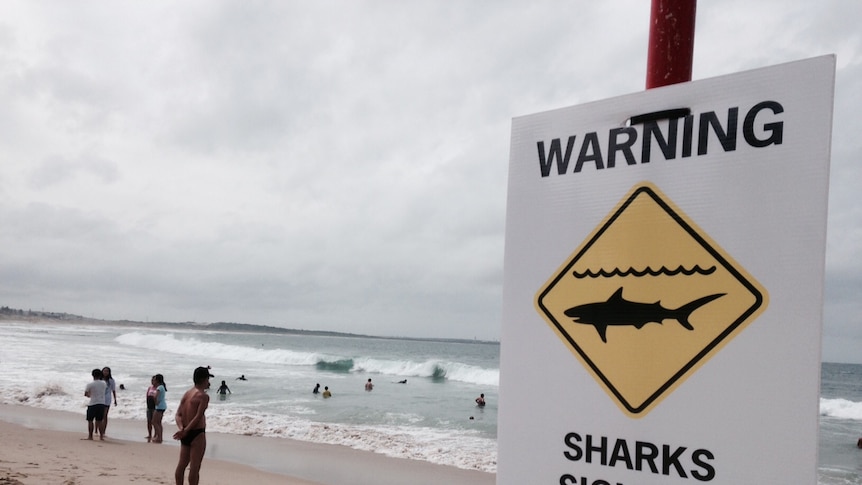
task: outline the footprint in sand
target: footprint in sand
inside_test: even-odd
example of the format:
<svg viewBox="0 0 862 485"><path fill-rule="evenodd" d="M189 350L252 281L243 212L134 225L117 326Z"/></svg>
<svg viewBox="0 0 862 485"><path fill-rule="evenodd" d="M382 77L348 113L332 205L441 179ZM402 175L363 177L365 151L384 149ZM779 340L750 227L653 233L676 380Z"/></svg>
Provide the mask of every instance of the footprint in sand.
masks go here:
<svg viewBox="0 0 862 485"><path fill-rule="evenodd" d="M0 485L26 485L21 481L17 479L21 478L22 479L27 478L27 475L15 472L9 469L0 469Z"/></svg>

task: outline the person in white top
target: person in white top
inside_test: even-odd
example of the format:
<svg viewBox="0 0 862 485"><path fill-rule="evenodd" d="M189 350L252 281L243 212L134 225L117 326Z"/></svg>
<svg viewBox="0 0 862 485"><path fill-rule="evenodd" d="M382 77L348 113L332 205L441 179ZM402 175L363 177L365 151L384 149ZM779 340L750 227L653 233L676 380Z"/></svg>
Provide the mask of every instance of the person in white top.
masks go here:
<svg viewBox="0 0 862 485"><path fill-rule="evenodd" d="M99 369L94 369L91 373L94 379L85 386L84 396L89 398L89 402L86 414L86 419L88 422L88 440L93 440L93 436L94 430L98 430L100 436L100 440L104 440L104 434L102 430L102 421L104 418L106 385L102 378L102 371Z"/></svg>
<svg viewBox="0 0 862 485"><path fill-rule="evenodd" d="M105 382L106 386L103 405L105 405L104 414L100 430L103 437L106 433L106 430L108 422L108 416L112 401L113 396L113 404L117 405L116 389L116 385L112 375L111 369L105 366L102 370L102 380Z"/></svg>

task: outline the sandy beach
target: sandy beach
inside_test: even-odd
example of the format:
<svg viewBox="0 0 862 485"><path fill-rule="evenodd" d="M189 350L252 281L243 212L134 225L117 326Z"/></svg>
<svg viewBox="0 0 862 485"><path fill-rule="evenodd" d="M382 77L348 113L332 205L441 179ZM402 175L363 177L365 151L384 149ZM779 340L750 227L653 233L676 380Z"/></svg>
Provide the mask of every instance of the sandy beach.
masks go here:
<svg viewBox="0 0 862 485"><path fill-rule="evenodd" d="M177 442L154 444L146 443L146 425L141 421L110 419L106 441L87 441L85 415L20 406L0 405L0 434L4 442L0 450L0 485L37 484L94 485L140 482L159 484L173 484L179 447ZM207 433L208 445L201 472L201 483L232 485L237 483L311 485L383 485L410 484L489 485L495 482L494 474L436 465L421 461L387 457L379 454L355 450L342 446L310 444L287 439ZM172 434L173 425L166 425L166 435Z"/></svg>

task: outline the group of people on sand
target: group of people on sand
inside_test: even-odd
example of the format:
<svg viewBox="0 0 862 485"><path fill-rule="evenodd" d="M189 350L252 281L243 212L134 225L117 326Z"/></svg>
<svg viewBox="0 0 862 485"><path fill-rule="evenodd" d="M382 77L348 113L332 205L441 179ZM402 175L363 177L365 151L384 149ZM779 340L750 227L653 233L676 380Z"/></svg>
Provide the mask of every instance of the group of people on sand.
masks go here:
<svg viewBox="0 0 862 485"><path fill-rule="evenodd" d="M112 402L117 405L116 386L109 367L105 367L101 369L93 369L91 373L92 377L92 381L85 385L84 396L89 398L86 415L86 419L88 423L88 440L94 440L94 433L99 435L100 440L104 440L107 427L109 410Z"/></svg>
<svg viewBox="0 0 862 485"><path fill-rule="evenodd" d="M200 479L200 470L206 447L206 421L205 414L210 398L206 392L210 387L209 379L213 377L209 367L197 367L193 373L194 385L183 394L174 417L179 430L173 434L173 439L180 441L180 453L175 475L176 485L183 485L185 477L185 469L189 469L188 479L190 484L197 485ZM96 433L104 441L111 402L117 406L116 385L109 367L91 370L92 380L85 387L84 396L89 398L86 414L88 425L88 440L93 440ZM167 388L162 374L156 374L151 377L151 386L146 390L148 442L161 443L163 438L162 418L167 408L166 398ZM485 402L483 393L475 400L478 407L484 407ZM365 384L365 391L371 391L374 387L370 377ZM223 380L218 393L231 392ZM332 396L327 385L322 394L325 399ZM313 394L319 394L320 383L313 388Z"/></svg>
<svg viewBox="0 0 862 485"><path fill-rule="evenodd" d="M188 480L191 485L199 484L199 473L206 446L205 430L206 426L205 412L209 403L209 396L205 391L210 388L209 378L214 377L209 371L209 367L197 367L193 373L194 386L183 394L174 419L179 429L172 438L180 441L180 454L175 473L176 484L181 485L184 481L186 468L189 469ZM93 380L86 385L84 395L90 399L86 414L88 425L88 439L92 441L97 432L101 440L105 440L105 430L107 426L107 417L111 401L116 405L116 389L110 368L96 369L91 372ZM157 374L151 377L151 384L146 393L147 413L148 442L158 443L162 442L162 418L167 407L165 396L167 391L163 375Z"/></svg>
<svg viewBox="0 0 862 485"><path fill-rule="evenodd" d="M162 374L157 374L151 377L151 384L146 392L147 418L147 428L148 432L147 441L155 443L161 443L163 439L163 429L162 420L167 407L166 396L167 388Z"/></svg>

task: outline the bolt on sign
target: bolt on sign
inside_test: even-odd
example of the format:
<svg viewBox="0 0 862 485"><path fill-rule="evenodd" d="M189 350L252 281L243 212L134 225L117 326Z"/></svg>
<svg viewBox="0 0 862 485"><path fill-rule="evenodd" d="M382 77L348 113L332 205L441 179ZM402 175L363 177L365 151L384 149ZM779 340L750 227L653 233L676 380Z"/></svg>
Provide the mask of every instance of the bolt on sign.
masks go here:
<svg viewBox="0 0 862 485"><path fill-rule="evenodd" d="M549 483L569 485L712 483L816 483L820 345L828 173L835 62L832 55L732 75L664 87L636 94L513 119L511 147L505 264L497 484Z"/></svg>

